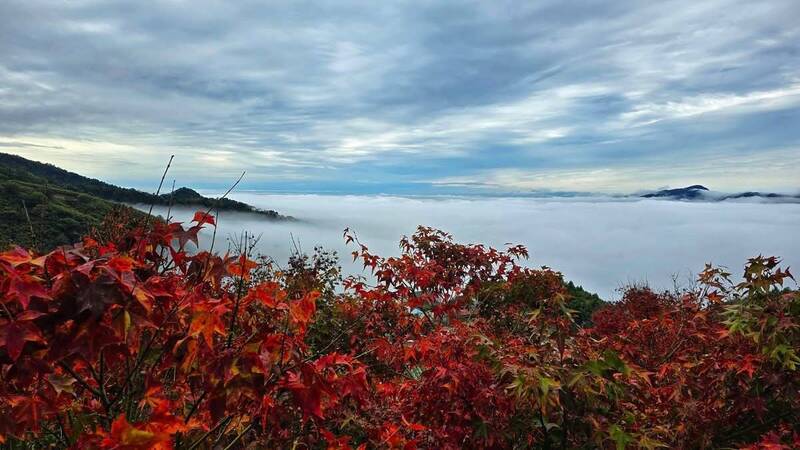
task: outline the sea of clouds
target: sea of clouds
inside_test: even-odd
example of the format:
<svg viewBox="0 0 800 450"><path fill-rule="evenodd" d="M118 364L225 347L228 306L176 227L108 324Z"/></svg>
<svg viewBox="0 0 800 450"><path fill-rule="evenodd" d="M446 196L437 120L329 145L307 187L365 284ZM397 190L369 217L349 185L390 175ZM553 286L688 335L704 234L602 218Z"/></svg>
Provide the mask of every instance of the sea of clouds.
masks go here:
<svg viewBox="0 0 800 450"><path fill-rule="evenodd" d="M582 198L479 198L280 194L246 192L230 195L234 199L297 218L294 222L274 222L255 215L223 212L220 217L215 249L227 249L227 240L246 230L260 236L258 251L284 263L296 245L308 253L317 245L339 252L345 273L363 273L362 268L352 263L351 251L342 238L342 230L348 226L370 250L382 255L398 255L398 239L414 232L418 225L436 227L451 233L457 241L484 244L501 248L507 243L522 244L528 247L532 257L525 263L534 266L546 265L562 272L565 277L610 300L618 299L620 286L646 283L656 289L672 289L675 284L688 285L707 262L728 267L736 276L740 275L746 259L759 254L781 256L785 265L800 266L800 204L686 202L662 200ZM183 209L172 210L175 220L189 221L195 210ZM211 233L203 231L200 246L209 246ZM164 215L166 208L156 208L155 212Z"/></svg>

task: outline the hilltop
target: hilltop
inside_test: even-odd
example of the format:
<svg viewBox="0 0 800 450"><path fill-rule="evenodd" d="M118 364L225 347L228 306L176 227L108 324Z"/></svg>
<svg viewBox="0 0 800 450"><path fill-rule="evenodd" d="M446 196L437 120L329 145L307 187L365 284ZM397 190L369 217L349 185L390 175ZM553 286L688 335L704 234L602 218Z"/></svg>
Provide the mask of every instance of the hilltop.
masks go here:
<svg viewBox="0 0 800 450"><path fill-rule="evenodd" d="M701 185L692 185L684 188L668 189L662 190L652 193L645 194L640 197L647 198L665 198L663 197L674 199L697 199L702 197L704 192L710 191L709 189Z"/></svg>

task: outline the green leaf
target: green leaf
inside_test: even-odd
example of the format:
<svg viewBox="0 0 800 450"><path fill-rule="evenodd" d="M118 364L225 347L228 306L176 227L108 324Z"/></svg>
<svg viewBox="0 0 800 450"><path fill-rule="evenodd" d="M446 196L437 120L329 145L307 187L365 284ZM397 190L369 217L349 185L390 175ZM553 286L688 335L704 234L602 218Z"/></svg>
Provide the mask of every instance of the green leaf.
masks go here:
<svg viewBox="0 0 800 450"><path fill-rule="evenodd" d="M609 427L609 435L611 439L615 442L617 450L625 450L628 444L634 440L632 436L626 433L622 428L615 424Z"/></svg>

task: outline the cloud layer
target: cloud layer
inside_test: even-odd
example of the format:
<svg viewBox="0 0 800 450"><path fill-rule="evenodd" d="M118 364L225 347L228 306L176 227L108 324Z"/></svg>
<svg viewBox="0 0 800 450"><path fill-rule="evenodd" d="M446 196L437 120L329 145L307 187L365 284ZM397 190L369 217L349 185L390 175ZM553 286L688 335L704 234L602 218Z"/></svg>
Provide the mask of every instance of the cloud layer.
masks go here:
<svg viewBox="0 0 800 450"><path fill-rule="evenodd" d="M358 2L155 1L151 2L39 1L8 0L0 3L0 149L47 161L119 183L143 185L157 178L168 154L176 154L178 184L216 186L234 179L242 169L248 169L247 187L315 191L401 192L508 191L535 189L580 190L615 192L700 182L721 190L753 189L795 191L800 185L796 167L800 160L800 5L797 1L694 0L591 2Z"/></svg>
<svg viewBox="0 0 800 450"><path fill-rule="evenodd" d="M239 193L234 198L266 208L273 208L302 219L300 223L270 223L251 215L222 213L215 248L225 250L225 238L247 231L261 236L259 250L284 264L293 246L292 239L307 252L317 245L338 251L345 269L350 273L362 273L361 267L350 263L349 253L354 249L344 245L342 230L349 226L372 251L385 256L398 254L399 237L411 234L420 224L439 228L452 233L457 241L482 243L502 249L506 243L524 244L530 249L532 266L546 265L563 272L566 277L608 299L618 298L617 288L632 283L648 283L656 289L673 289L673 275L679 285L687 286L707 262L727 266L737 278L747 258L760 254L783 257L785 266L800 266L800 242L797 238L797 225L800 221L800 204L720 203L694 203L653 200L571 199L498 198L486 199L464 198L413 198L390 196L275 195ZM178 210L176 220L191 220L194 210ZM208 249L209 233L201 243Z"/></svg>

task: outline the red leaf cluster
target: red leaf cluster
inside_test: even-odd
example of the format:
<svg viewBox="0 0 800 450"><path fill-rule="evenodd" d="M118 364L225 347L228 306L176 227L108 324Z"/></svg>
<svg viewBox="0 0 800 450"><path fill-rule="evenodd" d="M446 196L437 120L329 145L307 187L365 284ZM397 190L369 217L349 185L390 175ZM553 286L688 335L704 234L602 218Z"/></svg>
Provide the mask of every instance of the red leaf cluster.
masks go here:
<svg viewBox="0 0 800 450"><path fill-rule="evenodd" d="M695 289L659 294L643 288L628 288L621 300L595 313L590 327L577 326L561 274L548 268L532 269L518 264L528 251L518 245L505 250L455 243L447 233L425 227L401 241L401 256L385 258L372 254L349 229L344 236L374 278L347 278L339 290L327 289L325 264L308 266L299 258L282 272L254 260L245 243L236 256L186 250L206 226L215 226L214 216L198 211L192 225L156 223L39 256L17 247L0 255L0 443L25 441L42 446L119 449L274 448L721 448L793 448L798 445L800 413L800 294L784 286L793 276L774 258L755 257L748 262L742 283L733 283L726 272L708 266Z"/></svg>

